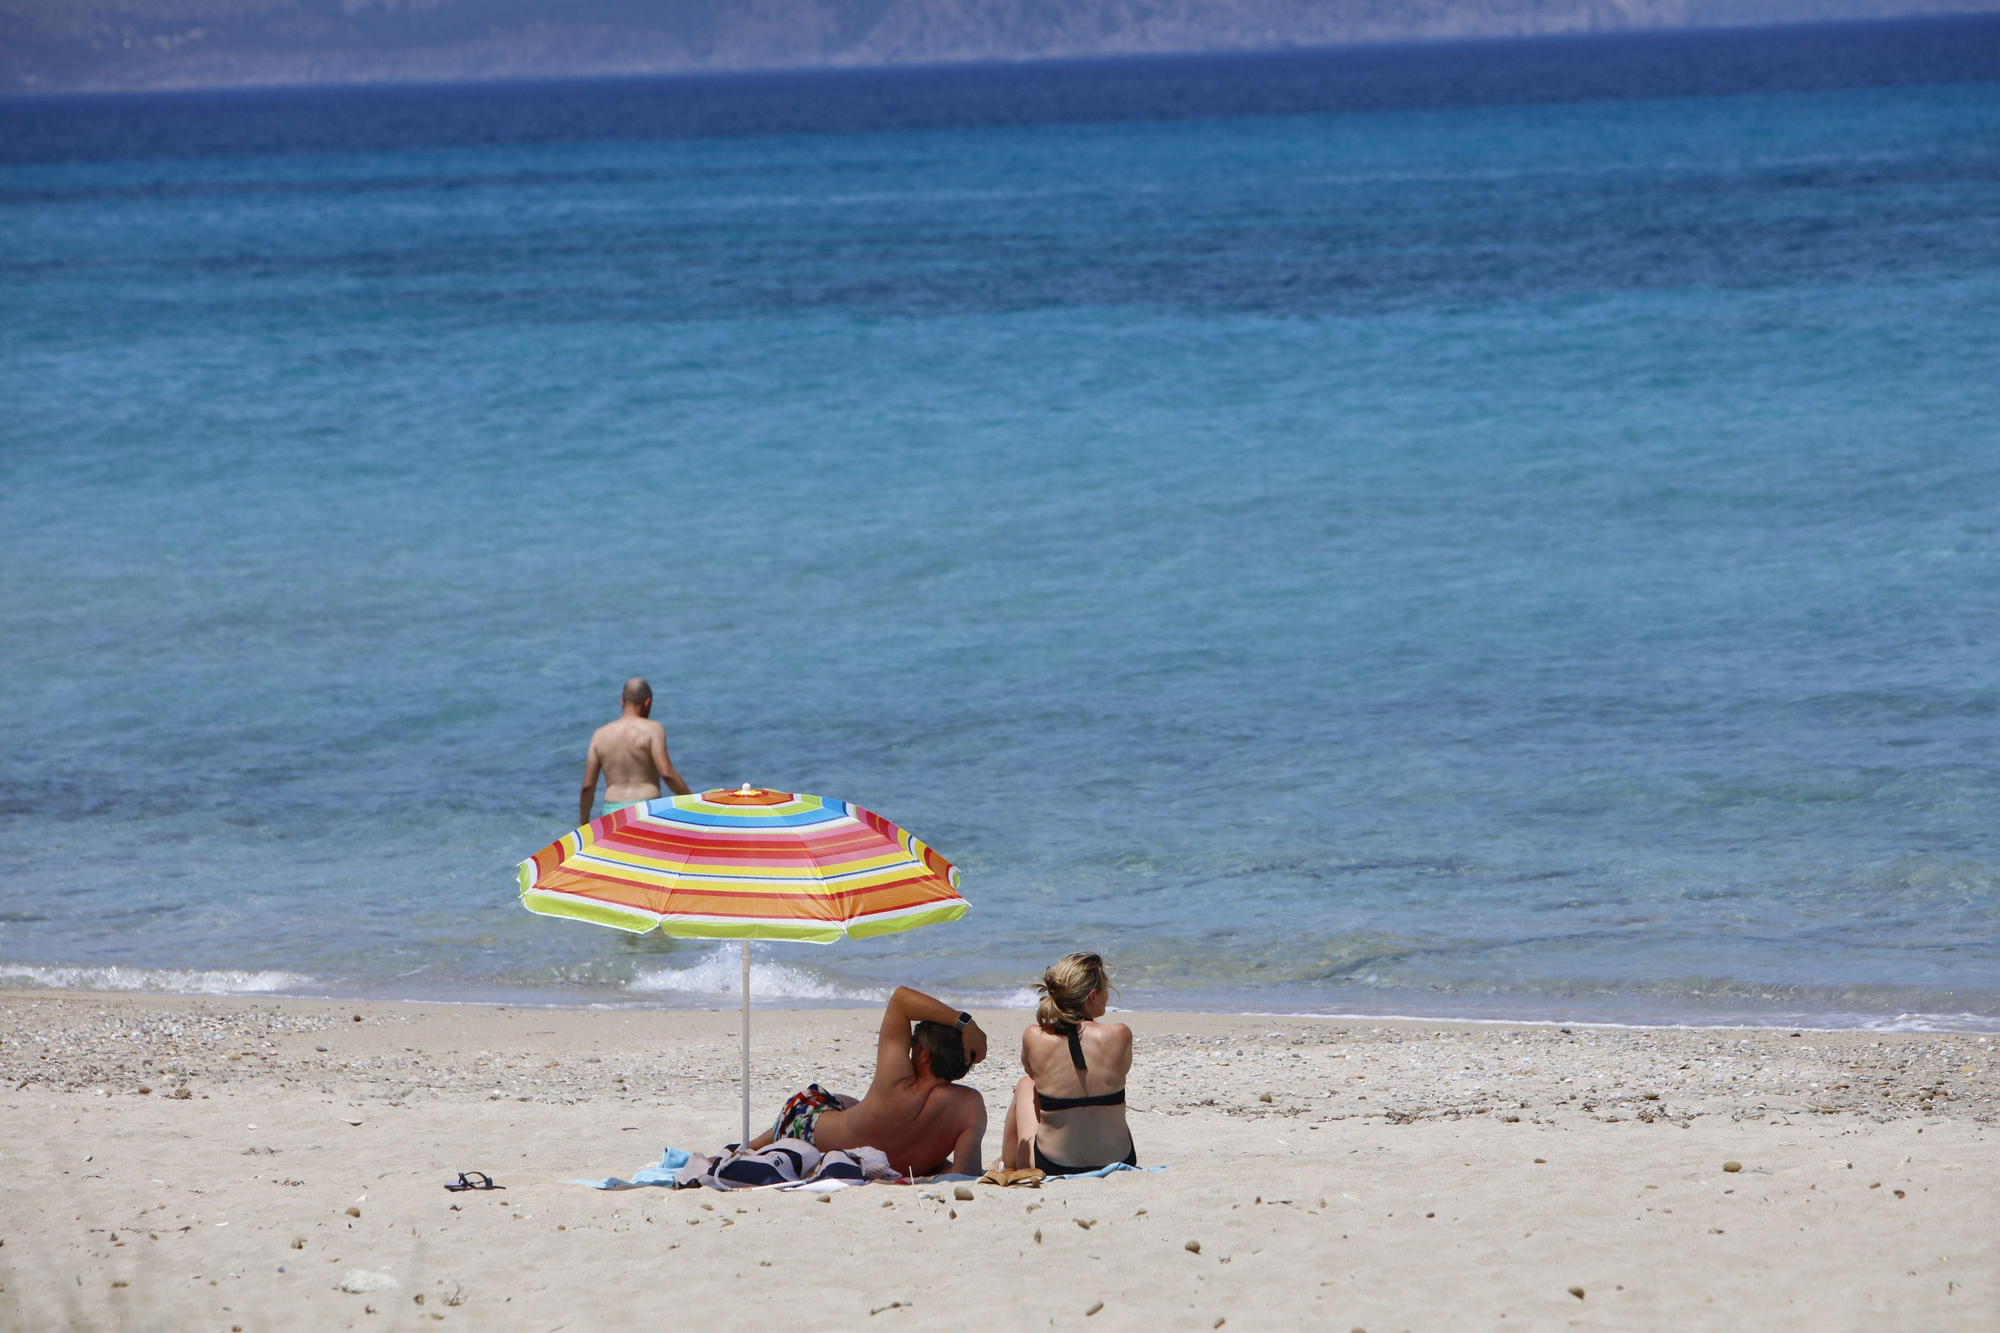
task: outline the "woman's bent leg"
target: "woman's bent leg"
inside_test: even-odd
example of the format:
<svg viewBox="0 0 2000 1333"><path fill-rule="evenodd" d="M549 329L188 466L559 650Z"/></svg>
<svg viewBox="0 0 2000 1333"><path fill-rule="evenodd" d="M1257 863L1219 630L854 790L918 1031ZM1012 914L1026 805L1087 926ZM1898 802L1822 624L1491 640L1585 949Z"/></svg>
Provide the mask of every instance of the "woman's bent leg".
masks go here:
<svg viewBox="0 0 2000 1333"><path fill-rule="evenodd" d="M1035 1085L1031 1076L1024 1075L1017 1083L1006 1114L1000 1151L1001 1166L1006 1170L1023 1169L1033 1165L1033 1145L1038 1124L1038 1117L1034 1100Z"/></svg>

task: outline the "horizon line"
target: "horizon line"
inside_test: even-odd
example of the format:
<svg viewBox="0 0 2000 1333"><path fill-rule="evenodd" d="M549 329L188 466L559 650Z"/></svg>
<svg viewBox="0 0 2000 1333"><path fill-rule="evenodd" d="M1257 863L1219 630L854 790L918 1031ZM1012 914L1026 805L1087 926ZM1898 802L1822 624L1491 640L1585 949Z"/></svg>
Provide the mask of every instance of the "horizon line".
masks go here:
<svg viewBox="0 0 2000 1333"><path fill-rule="evenodd" d="M1988 9L1886 17L1747 24L1715 24L1568 32L1372 39L1324 44L1055 55L989 56L864 63L832 60L793 64L577 73L531 73L429 78L411 77L256 83L196 83L125 88L80 88L45 91L0 90L0 104L102 101L237 95L469 90L625 84L721 84L818 76L839 79L887 75L955 75L1120 66L1160 66L1207 61L1310 60L1373 54L1422 54L1536 47L1631 46L1680 40L1719 42L1731 39L1901 29L2000 26L2000 0Z"/></svg>

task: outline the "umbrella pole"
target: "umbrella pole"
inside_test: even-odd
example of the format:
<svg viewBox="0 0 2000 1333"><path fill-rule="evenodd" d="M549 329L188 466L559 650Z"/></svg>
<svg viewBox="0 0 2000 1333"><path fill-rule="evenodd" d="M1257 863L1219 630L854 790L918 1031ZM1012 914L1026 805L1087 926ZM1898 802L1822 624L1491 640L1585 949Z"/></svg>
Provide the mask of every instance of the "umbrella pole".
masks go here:
<svg viewBox="0 0 2000 1333"><path fill-rule="evenodd" d="M742 942L742 987L743 1001L741 1026L743 1055L742 1086L742 1132L740 1142L747 1147L750 1140L750 989L751 975L750 942L746 937Z"/></svg>

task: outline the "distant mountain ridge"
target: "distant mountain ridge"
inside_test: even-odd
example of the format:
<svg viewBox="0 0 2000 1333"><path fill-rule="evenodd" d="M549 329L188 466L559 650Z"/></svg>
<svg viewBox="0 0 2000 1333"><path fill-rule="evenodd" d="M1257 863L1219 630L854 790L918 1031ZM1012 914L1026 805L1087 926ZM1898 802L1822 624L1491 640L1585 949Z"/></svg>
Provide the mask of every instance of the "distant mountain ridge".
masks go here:
<svg viewBox="0 0 2000 1333"><path fill-rule="evenodd" d="M2000 0L1431 0L0 0L0 92L18 93L435 81L897 65L1333 46L1366 42L1461 39L1835 21L1993 11Z"/></svg>

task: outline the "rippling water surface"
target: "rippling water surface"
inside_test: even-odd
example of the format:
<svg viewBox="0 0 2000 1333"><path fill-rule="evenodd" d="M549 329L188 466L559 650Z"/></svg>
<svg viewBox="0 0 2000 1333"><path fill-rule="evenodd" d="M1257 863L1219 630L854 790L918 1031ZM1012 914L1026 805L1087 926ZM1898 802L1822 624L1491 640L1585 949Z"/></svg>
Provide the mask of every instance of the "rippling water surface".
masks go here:
<svg viewBox="0 0 2000 1333"><path fill-rule="evenodd" d="M973 911L961 923L868 943L766 950L757 981L769 998L862 999L897 981L998 1000L1078 943L1110 953L1132 1004L1516 1016L2000 1025L2000 25L1887 28L1842 50L1766 35L1368 54L1236 61L624 85L162 98L0 106L0 604L0 983L723 1004L735 969L710 946L620 935L520 911L511 867L569 825L585 740L631 672L651 677L677 762L698 785L752 782L854 799L912 828L961 865ZM1619 60L1654 73L1612 98Z"/></svg>

